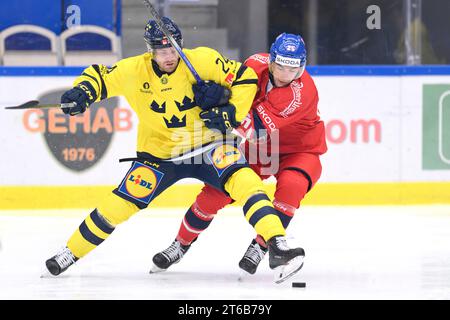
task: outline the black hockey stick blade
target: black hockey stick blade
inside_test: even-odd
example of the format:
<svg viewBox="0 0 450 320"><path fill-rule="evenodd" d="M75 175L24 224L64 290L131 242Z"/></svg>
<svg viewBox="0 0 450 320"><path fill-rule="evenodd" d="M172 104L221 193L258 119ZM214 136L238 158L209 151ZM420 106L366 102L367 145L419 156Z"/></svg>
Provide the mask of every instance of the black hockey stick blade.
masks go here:
<svg viewBox="0 0 450 320"><path fill-rule="evenodd" d="M17 106L9 106L4 108L7 109L11 109L15 110L24 109L38 109L59 108L70 108L75 106L77 104L73 103L69 103L61 104L60 103L56 104L41 104L36 100L32 100Z"/></svg>
<svg viewBox="0 0 450 320"><path fill-rule="evenodd" d="M4 108L7 109L28 109L33 108L38 105L39 105L39 101L36 100L32 100L17 106L9 106Z"/></svg>

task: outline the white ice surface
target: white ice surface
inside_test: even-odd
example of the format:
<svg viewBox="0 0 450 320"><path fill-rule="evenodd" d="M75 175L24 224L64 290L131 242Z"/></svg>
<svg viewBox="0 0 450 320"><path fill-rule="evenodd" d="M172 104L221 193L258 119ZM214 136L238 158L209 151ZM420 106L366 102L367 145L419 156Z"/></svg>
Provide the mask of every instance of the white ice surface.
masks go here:
<svg viewBox="0 0 450 320"><path fill-rule="evenodd" d="M149 274L152 256L169 245L177 234L183 210L146 209L117 228L106 241L59 277L41 279L40 275L44 269L44 261L51 256L63 245L90 210L0 211L0 299L168 299L172 300L199 299L381 299L450 299L450 206L429 206L322 207L304 206L298 211L288 230L292 243L302 246L306 252L304 267L295 277L280 285L274 284L266 256L256 274L238 282L239 270L237 264L251 240L253 231L238 208L227 209L220 213L208 230L203 233L181 262L162 274ZM306 282L307 287L303 289L290 287L292 281Z"/></svg>

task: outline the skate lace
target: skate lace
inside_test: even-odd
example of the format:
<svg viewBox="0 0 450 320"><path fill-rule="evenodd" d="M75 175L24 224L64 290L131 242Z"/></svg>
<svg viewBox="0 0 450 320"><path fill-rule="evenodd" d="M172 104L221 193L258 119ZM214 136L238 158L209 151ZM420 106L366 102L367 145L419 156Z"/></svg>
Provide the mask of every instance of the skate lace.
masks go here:
<svg viewBox="0 0 450 320"><path fill-rule="evenodd" d="M179 242L178 241L174 241L165 251L164 249L163 253L170 261L174 261L178 259L176 258L182 258L184 254Z"/></svg>
<svg viewBox="0 0 450 320"><path fill-rule="evenodd" d="M257 264L264 258L264 254L265 254L260 248L258 244L254 245L250 245L245 255L246 257Z"/></svg>
<svg viewBox="0 0 450 320"><path fill-rule="evenodd" d="M75 262L75 258L70 250L66 247L56 255L55 259L58 264L62 269L67 267L74 263Z"/></svg>
<svg viewBox="0 0 450 320"><path fill-rule="evenodd" d="M290 250L290 249L287 244L286 238L284 237L278 237L280 238L276 238L276 244L277 248L281 250L286 251Z"/></svg>

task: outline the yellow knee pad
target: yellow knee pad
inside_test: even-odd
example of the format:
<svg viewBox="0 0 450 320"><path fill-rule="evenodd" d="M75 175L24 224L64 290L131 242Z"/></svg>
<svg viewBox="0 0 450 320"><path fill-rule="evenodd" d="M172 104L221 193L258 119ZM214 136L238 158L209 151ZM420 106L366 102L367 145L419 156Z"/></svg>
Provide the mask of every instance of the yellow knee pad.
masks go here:
<svg viewBox="0 0 450 320"><path fill-rule="evenodd" d="M246 167L240 169L233 174L227 181L224 186L225 190L229 193L231 198L235 200L237 204L241 205L246 202L249 197L257 193L265 193L263 184L260 177L250 168Z"/></svg>

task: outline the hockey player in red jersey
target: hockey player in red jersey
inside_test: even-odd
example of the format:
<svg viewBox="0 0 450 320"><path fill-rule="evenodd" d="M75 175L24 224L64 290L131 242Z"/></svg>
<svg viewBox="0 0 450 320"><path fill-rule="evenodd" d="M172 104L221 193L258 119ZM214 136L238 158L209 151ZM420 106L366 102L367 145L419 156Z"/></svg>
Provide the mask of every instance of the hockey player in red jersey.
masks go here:
<svg viewBox="0 0 450 320"><path fill-rule="evenodd" d="M306 51L303 39L298 35L284 33L279 35L271 47L269 54L265 53L253 55L246 60L245 64L255 70L258 76L258 90L250 111L238 130L246 139L245 146L246 156L253 170L264 179L274 176L277 181L273 204L284 227L288 226L306 193L313 187L320 177L322 169L319 156L327 151L324 126L318 112L318 93L313 80L306 70ZM233 201L230 197L212 186L205 185L195 201L185 215L175 240L168 248L153 257L153 272L163 271L181 259L202 231L206 229L218 211ZM239 268L253 275L268 249L265 240L258 234L253 240L239 263ZM272 160L279 160L279 165L274 168L264 165L259 156L255 156L255 150L262 150L267 152ZM254 212L250 220L263 213L262 209ZM204 100L200 93L196 93L196 98L200 104Z"/></svg>

